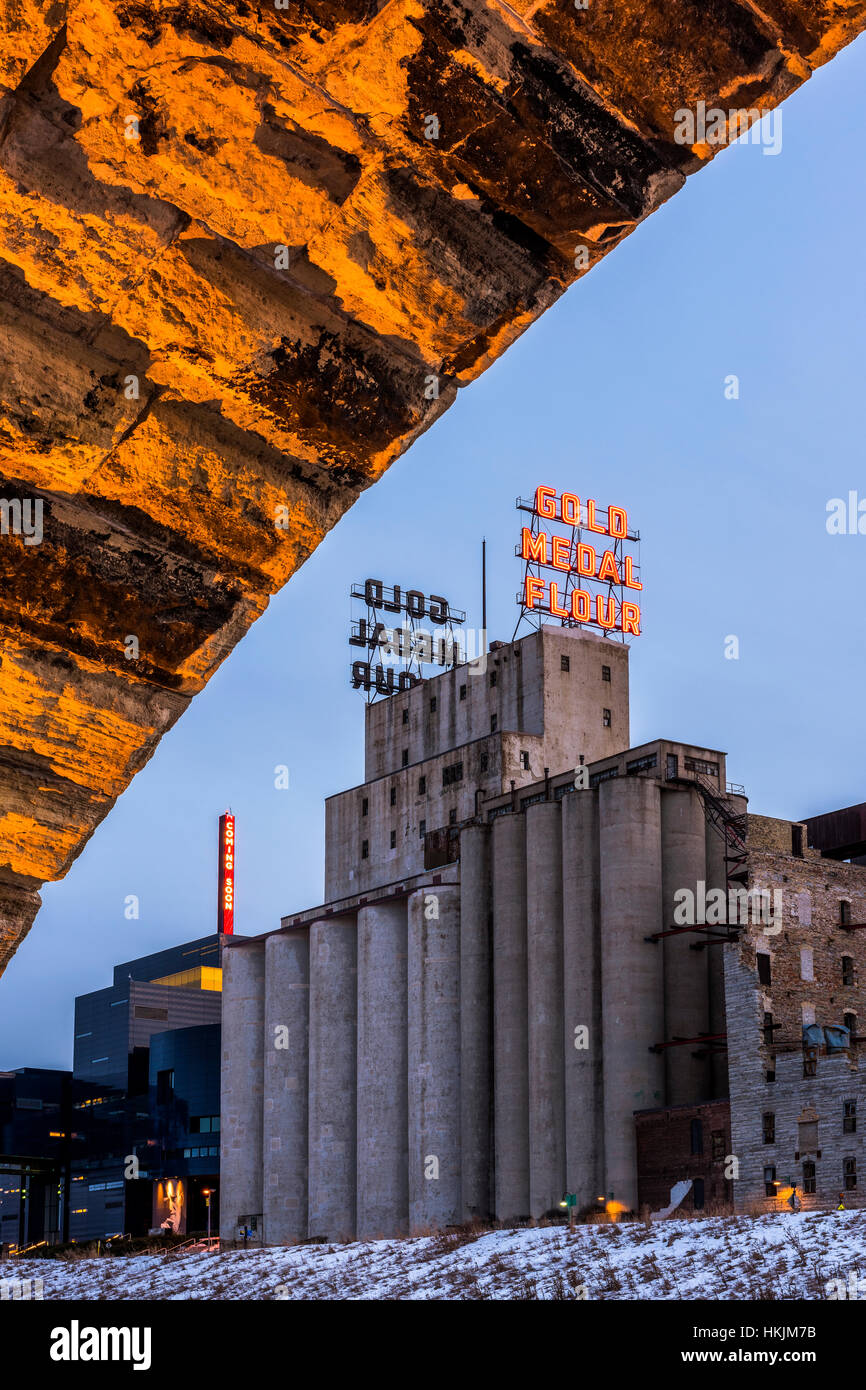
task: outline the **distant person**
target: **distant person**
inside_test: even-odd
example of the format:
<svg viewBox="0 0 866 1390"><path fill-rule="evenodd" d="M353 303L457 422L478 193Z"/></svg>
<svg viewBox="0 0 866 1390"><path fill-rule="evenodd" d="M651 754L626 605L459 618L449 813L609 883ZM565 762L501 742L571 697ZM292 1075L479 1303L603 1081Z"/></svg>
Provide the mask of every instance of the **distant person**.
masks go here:
<svg viewBox="0 0 866 1390"><path fill-rule="evenodd" d="M844 1194L840 1192L839 1197L839 1202L836 1210L841 1211L846 1210L844 1199Z"/></svg>

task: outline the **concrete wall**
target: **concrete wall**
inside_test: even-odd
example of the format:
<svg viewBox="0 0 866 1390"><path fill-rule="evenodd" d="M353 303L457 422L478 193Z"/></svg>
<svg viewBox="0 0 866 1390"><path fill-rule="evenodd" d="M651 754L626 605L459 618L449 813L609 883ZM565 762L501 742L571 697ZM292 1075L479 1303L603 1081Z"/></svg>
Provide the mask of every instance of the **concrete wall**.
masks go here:
<svg viewBox="0 0 866 1390"><path fill-rule="evenodd" d="M340 1240L353 1238L356 1227L356 1096L357 1072L357 924L355 916L342 916L314 923L310 929L309 1166L309 1236Z"/></svg>
<svg viewBox="0 0 866 1390"><path fill-rule="evenodd" d="M276 934L267 938L265 947L264 1093L263 1110L263 1190L264 1240L269 1244L289 1244L307 1237L308 1188L307 1183L309 1027L309 932L301 931L291 934Z"/></svg>
<svg viewBox="0 0 866 1390"><path fill-rule="evenodd" d="M226 950L223 961L220 1170L220 1232L222 1240L234 1242L239 1219L263 1213L263 1102L264 1080L265 958L264 942Z"/></svg>

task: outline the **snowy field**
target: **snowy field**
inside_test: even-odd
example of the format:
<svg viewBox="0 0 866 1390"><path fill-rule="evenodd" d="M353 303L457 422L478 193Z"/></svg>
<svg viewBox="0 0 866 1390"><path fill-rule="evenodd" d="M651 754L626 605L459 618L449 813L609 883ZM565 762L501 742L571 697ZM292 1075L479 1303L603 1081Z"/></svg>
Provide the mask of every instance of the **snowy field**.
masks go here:
<svg viewBox="0 0 866 1390"><path fill-rule="evenodd" d="M641 1224L579 1226L572 1235L560 1227L455 1234L411 1239L290 1247L211 1254L9 1261L0 1263L0 1280L42 1279L44 1299L130 1300L199 1299L203 1300L552 1299L639 1300L866 1298L866 1211L662 1221L648 1230Z"/></svg>

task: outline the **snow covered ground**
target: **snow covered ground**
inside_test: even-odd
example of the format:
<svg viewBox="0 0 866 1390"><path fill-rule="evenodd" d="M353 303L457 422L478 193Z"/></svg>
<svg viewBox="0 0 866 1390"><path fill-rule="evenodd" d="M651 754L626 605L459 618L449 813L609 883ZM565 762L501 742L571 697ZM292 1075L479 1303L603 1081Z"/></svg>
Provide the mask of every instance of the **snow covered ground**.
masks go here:
<svg viewBox="0 0 866 1390"><path fill-rule="evenodd" d="M664 1220L648 1230L641 1224L579 1226L572 1235L562 1227L451 1234L421 1238L167 1256L26 1260L0 1263L0 1280L42 1279L44 1300L201 1299L205 1300L548 1299L639 1300L866 1298L866 1211Z"/></svg>

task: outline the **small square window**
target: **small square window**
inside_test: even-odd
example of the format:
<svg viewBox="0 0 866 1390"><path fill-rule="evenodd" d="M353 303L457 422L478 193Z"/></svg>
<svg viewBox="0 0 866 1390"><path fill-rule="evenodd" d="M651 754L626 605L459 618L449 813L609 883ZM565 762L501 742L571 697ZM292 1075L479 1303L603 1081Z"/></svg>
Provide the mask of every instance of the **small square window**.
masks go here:
<svg viewBox="0 0 866 1390"><path fill-rule="evenodd" d="M369 807L368 798L364 797L362 800L361 811L362 816L365 817L368 815L368 811Z"/></svg>
<svg viewBox="0 0 866 1390"><path fill-rule="evenodd" d="M396 848L396 830L392 829L390 833L390 848Z"/></svg>
<svg viewBox="0 0 866 1390"><path fill-rule="evenodd" d="M390 788L390 806L396 806L396 786L392 785Z"/></svg>
<svg viewBox="0 0 866 1390"><path fill-rule="evenodd" d="M480 756L480 771L485 774L488 770L489 760L489 756L487 752L482 752Z"/></svg>
<svg viewBox="0 0 866 1390"><path fill-rule="evenodd" d="M603 727L611 727L611 713L610 709L603 709Z"/></svg>
<svg viewBox="0 0 866 1390"><path fill-rule="evenodd" d="M408 706L402 708L402 724L404 725L408 724L409 720L409 712Z"/></svg>
<svg viewBox="0 0 866 1390"><path fill-rule="evenodd" d="M562 654L561 657L561 672L570 672L570 656Z"/></svg>
<svg viewBox="0 0 866 1390"><path fill-rule="evenodd" d="M363 839L361 849L361 858L366 860L369 856L369 841Z"/></svg>
<svg viewBox="0 0 866 1390"><path fill-rule="evenodd" d="M496 686L498 681L498 672L494 670L490 672L489 679L489 683L490 687Z"/></svg>
<svg viewBox="0 0 866 1390"><path fill-rule="evenodd" d="M465 701L467 694L467 686L464 684L460 686L459 693L459 701Z"/></svg>
<svg viewBox="0 0 866 1390"><path fill-rule="evenodd" d="M611 668L606 665L602 665L602 680L607 682L611 682Z"/></svg>
<svg viewBox="0 0 866 1390"><path fill-rule="evenodd" d="M409 756L408 749L403 749L402 752L401 765L404 767L408 766Z"/></svg>
<svg viewBox="0 0 866 1390"><path fill-rule="evenodd" d="M433 696L430 699L429 705L431 713L436 712L437 708L437 697Z"/></svg>
<svg viewBox="0 0 866 1390"><path fill-rule="evenodd" d="M426 795L426 775L421 775L418 780L418 795Z"/></svg>
<svg viewBox="0 0 866 1390"><path fill-rule="evenodd" d="M492 714L490 720L490 732L493 733L497 731L498 723L498 717L496 714Z"/></svg>
<svg viewBox="0 0 866 1390"><path fill-rule="evenodd" d="M449 824L456 824L457 820L457 811L454 807L449 812Z"/></svg>

